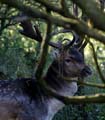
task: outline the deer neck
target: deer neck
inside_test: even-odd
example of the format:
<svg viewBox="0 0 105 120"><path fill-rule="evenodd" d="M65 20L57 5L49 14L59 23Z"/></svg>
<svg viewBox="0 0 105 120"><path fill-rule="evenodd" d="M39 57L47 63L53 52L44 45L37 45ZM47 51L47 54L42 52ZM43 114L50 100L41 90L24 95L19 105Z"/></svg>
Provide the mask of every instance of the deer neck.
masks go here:
<svg viewBox="0 0 105 120"><path fill-rule="evenodd" d="M53 89L58 93L61 95L66 96L72 96L76 93L77 89L77 82L68 82L63 79L65 78L62 78L58 77L62 74L60 72L59 74L59 69L57 64L54 62L53 62L51 66L49 68L45 78L46 83ZM70 77L70 80L74 80L75 81L79 79L76 77Z"/></svg>
<svg viewBox="0 0 105 120"><path fill-rule="evenodd" d="M67 82L63 79L61 79L58 77L59 75L59 71L57 66L54 62L49 68L45 78L45 80L48 86L49 86L53 89L59 94L65 96L73 96L77 90L77 83L75 82ZM49 98L49 102L48 103L49 105L48 110L49 112L46 120L52 120L53 116L61 109L63 109L61 108L65 105L63 103L55 98L51 97L53 98ZM71 76L71 80L77 80L77 76L76 78L72 77ZM58 72L56 72L57 70Z"/></svg>

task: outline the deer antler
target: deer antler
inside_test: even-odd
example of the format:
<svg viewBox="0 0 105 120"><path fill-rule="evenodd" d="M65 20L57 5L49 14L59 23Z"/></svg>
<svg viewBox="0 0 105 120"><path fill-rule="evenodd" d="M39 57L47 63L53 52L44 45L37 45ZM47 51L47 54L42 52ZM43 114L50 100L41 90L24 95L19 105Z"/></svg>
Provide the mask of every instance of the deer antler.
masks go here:
<svg viewBox="0 0 105 120"><path fill-rule="evenodd" d="M42 37L40 32L37 26L35 26L33 27L32 23L28 20L24 20L26 21L22 21L20 25L20 26L24 29L19 31L21 34L26 36L39 42L42 42ZM59 45L55 43L51 42L49 42L49 45L56 48L59 48Z"/></svg>
<svg viewBox="0 0 105 120"><path fill-rule="evenodd" d="M69 49L73 44L78 42L79 37L74 31L70 31L73 35L73 40L71 42L69 39L65 39L63 40L68 40L69 41L68 44L67 43L64 47L65 49Z"/></svg>
<svg viewBox="0 0 105 120"><path fill-rule="evenodd" d="M39 42L42 42L42 38L43 39L39 30L37 26L33 26L31 22L29 20L26 20L22 21L20 25L20 26L24 29L19 31L21 34L26 36ZM74 32L72 30L66 29L62 29L62 30L57 33L57 34L61 33L65 33L70 32L73 34L73 40L72 41L68 39L69 43L68 41L68 45L67 43L64 47L65 49L67 47L68 48L73 45L75 41L78 41L78 35ZM61 49L62 46L61 43L55 43L50 41L48 44L53 47L58 48L56 49ZM53 33L52 33L51 35L57 35Z"/></svg>
<svg viewBox="0 0 105 120"><path fill-rule="evenodd" d="M42 37L40 32L36 26L33 27L30 21L26 20L27 21L22 21L20 25L20 26L24 29L19 31L21 34L26 36L32 39L34 39L38 41L39 42L43 41L42 40Z"/></svg>
<svg viewBox="0 0 105 120"><path fill-rule="evenodd" d="M67 49L74 44L74 48L75 46L79 51L83 50L86 46L88 42L86 41L88 40L82 40L79 36L78 34L73 31L70 32L73 34L73 40L68 43L65 47ZM65 40L67 40L66 38Z"/></svg>

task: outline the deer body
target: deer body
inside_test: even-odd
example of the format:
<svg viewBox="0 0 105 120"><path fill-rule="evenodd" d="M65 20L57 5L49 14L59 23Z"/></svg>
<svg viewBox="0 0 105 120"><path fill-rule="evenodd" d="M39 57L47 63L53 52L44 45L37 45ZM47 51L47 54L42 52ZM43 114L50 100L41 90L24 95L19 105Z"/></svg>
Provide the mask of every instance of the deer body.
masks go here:
<svg viewBox="0 0 105 120"><path fill-rule="evenodd" d="M55 113L65 105L60 101L53 97L49 96L43 88L41 88L37 81L38 80L27 78L21 78L23 79L10 80L6 80L0 81L0 120L52 120L53 117ZM60 55L56 60L54 60L52 64L49 68L47 73L44 79L47 85L49 86L61 95L66 96L73 96L76 92L78 87L76 82L67 82L62 78L58 77L61 75L66 76L70 78L74 78L76 80L77 77L83 76L82 73L83 71L85 76L86 72L88 75L90 68L87 72L85 69L86 67L82 60L83 59L81 55L79 59L78 56L76 61L76 56L80 55L80 53L74 49L75 50L70 50L72 51L68 56L68 52L66 52L63 56L64 58L62 59ZM75 57L75 62L74 60L72 61L71 59L74 59ZM60 60L59 58L60 56Z"/></svg>
<svg viewBox="0 0 105 120"><path fill-rule="evenodd" d="M4 83L0 85L3 85L3 88L0 88L1 89L3 89L0 92L0 120L52 120L53 117L55 113L65 105L60 101L55 98L47 96L42 90L36 83L34 83L33 79L19 79L12 81L8 81L8 84L7 81L0 81ZM70 91L71 90L67 89L69 91L64 92L64 94ZM62 91L62 95L63 94L63 90L62 89L61 93ZM72 89L72 85L71 83L71 87ZM32 87L31 88L31 89L28 88ZM19 85L22 84L21 86ZM32 85L31 83L32 81ZM28 93L27 91L28 89ZM71 96L71 93L70 94Z"/></svg>

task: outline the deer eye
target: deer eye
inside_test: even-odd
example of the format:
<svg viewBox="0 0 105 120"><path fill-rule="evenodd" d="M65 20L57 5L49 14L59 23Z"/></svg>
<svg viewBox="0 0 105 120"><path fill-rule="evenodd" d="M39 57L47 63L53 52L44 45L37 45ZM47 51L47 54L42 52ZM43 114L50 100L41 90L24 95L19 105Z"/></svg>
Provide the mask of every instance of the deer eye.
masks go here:
<svg viewBox="0 0 105 120"><path fill-rule="evenodd" d="M66 59L65 62L69 63L70 61L71 63L71 59Z"/></svg>

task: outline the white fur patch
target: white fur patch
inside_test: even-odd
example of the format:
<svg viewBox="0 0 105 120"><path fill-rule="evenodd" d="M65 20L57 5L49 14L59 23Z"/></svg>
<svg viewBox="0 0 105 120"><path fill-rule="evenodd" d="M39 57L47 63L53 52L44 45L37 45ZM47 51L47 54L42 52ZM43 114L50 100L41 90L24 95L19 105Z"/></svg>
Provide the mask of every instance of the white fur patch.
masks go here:
<svg viewBox="0 0 105 120"><path fill-rule="evenodd" d="M57 112L64 107L64 104L60 101L54 98L51 98L48 103L48 112L49 110L48 115L46 119L47 120L52 120L52 119ZM72 96L77 92L78 86L77 88L77 83L75 82L71 82L69 85L64 87L65 88L60 89L59 93L58 91L57 91L60 95L67 96Z"/></svg>
<svg viewBox="0 0 105 120"><path fill-rule="evenodd" d="M63 108L64 104L60 101L54 98L51 98L48 103L48 115L46 119L47 120L52 120L52 119L57 112L61 109Z"/></svg>

